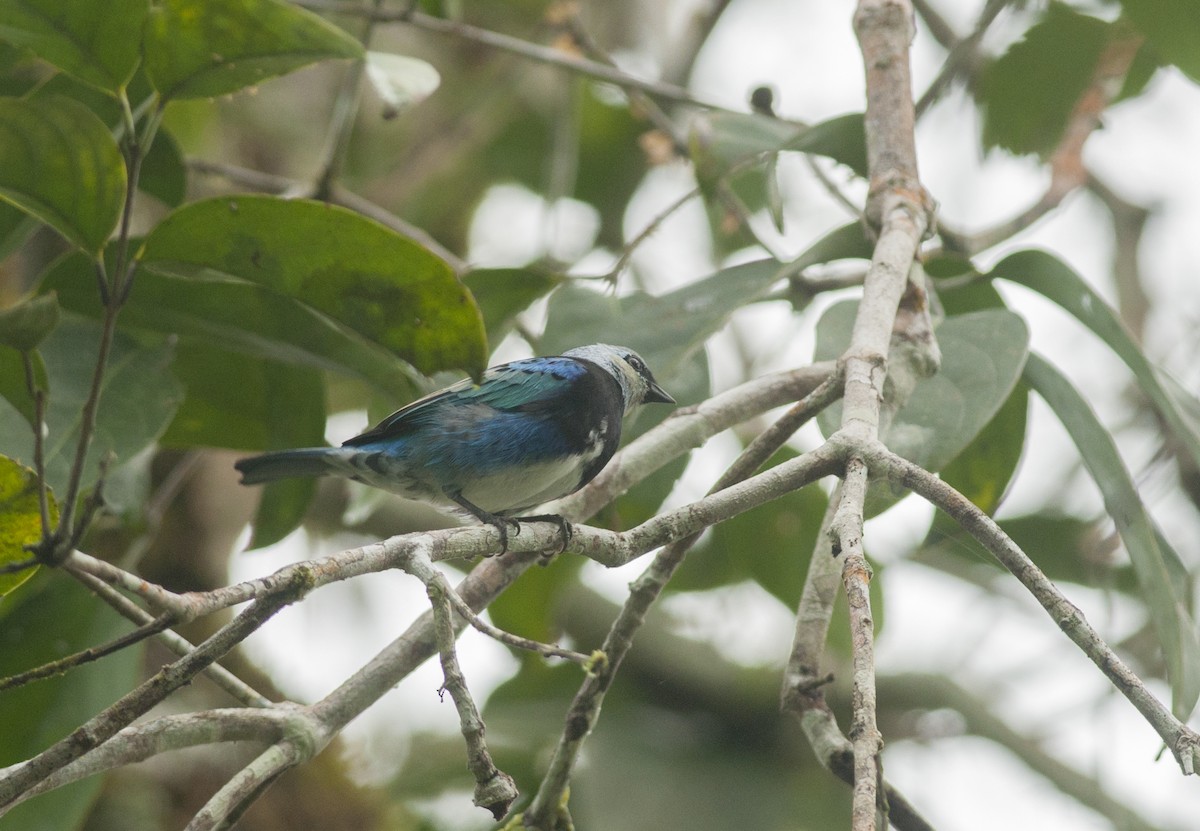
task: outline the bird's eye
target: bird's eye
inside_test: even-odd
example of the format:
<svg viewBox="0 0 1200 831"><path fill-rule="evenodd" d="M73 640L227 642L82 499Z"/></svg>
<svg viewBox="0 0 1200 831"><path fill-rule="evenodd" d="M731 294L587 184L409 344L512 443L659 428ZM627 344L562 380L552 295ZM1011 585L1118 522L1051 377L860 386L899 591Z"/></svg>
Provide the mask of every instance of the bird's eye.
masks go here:
<svg viewBox="0 0 1200 831"><path fill-rule="evenodd" d="M625 356L626 362L637 372L642 373L646 371L646 366L642 360L638 356L631 354Z"/></svg>

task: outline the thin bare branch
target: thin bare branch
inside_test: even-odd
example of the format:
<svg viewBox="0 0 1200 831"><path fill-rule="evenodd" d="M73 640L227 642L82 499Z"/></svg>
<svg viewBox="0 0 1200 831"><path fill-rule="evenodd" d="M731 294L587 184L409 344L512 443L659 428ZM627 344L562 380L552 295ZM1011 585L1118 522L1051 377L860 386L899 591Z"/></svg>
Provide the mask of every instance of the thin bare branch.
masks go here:
<svg viewBox="0 0 1200 831"><path fill-rule="evenodd" d="M1200 735L1179 721L1153 694L1144 683L1105 642L1076 606L1063 594L995 522L969 500L941 479L893 453L882 445L877 445L866 454L872 469L887 475L891 481L921 496L946 513L1000 561L1029 591L1056 624L1096 665L1147 720L1174 755L1185 775L1195 774L1200 768Z"/></svg>
<svg viewBox="0 0 1200 831"><path fill-rule="evenodd" d="M435 635L443 671L444 680L442 690L450 694L459 716L461 731L467 747L468 766L476 781L474 804L490 811L497 822L503 818L518 795L514 779L496 767L484 738L485 726L471 695L457 658L455 643L457 635L453 622L453 612L448 597L439 584L432 582L426 585L433 612Z"/></svg>
<svg viewBox="0 0 1200 831"><path fill-rule="evenodd" d="M337 0L297 0L296 5L315 11L363 17L378 22L402 23L427 31L460 38L515 54L534 61L554 66L618 86L624 89L643 92L658 98L715 110L725 110L722 106L702 100L681 87L670 84L643 79L599 62L583 59L554 48L532 43L507 35L453 20L431 16L409 9L375 9L357 2L341 2Z"/></svg>

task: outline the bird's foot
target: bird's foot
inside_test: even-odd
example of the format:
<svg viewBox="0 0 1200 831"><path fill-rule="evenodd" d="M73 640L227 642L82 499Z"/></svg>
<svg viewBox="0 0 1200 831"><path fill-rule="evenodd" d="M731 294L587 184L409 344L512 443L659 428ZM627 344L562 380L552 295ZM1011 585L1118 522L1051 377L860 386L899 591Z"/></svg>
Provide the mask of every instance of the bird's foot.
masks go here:
<svg viewBox="0 0 1200 831"><path fill-rule="evenodd" d="M547 559L552 556L565 552L568 545L573 535L573 530L571 525L563 516L556 514L543 514L545 515L523 516L516 519L525 522L545 522L554 524L558 527L562 543L561 547L551 555L547 555Z"/></svg>
<svg viewBox="0 0 1200 831"><path fill-rule="evenodd" d="M482 520L486 523L490 524L498 531L500 538L500 551L495 555L485 555L488 556L499 556L507 553L508 547L508 536L509 532L508 528L511 524L514 536L519 536L520 532L520 524L519 519L506 517L492 516L491 519Z"/></svg>

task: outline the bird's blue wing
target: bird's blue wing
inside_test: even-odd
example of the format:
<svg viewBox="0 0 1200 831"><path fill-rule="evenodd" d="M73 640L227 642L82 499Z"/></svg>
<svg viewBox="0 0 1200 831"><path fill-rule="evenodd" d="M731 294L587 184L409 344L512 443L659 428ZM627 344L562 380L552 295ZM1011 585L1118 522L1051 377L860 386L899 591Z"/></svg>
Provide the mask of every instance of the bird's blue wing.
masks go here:
<svg viewBox="0 0 1200 831"><path fill-rule="evenodd" d="M549 406L569 392L574 383L587 373L587 367L571 358L553 356L519 360L486 370L481 384L475 385L468 379L417 400L394 412L368 431L345 442L345 446L359 446L406 435L426 424L439 421L446 417L450 408L474 404L483 404L501 412L536 411Z"/></svg>
<svg viewBox="0 0 1200 831"><path fill-rule="evenodd" d="M497 367L487 376L482 384L460 393L465 400L481 402L501 411L529 411L554 402L570 392L576 382L588 372L587 367L572 358L556 357L542 357L517 361Z"/></svg>

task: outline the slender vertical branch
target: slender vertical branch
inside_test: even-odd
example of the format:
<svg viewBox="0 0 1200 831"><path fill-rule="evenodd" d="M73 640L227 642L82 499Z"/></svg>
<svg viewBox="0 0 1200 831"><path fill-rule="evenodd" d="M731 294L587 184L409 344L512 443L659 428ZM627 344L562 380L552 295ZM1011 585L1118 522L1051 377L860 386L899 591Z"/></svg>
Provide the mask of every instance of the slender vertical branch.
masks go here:
<svg viewBox="0 0 1200 831"><path fill-rule="evenodd" d="M873 622L869 594L870 568L866 561L862 543L863 525L862 507L865 501L867 485L867 466L861 457L855 456L849 460L839 503L831 527L835 554L842 559L842 580L848 600L853 661L853 687L852 691L853 721L850 731L853 748L854 777L851 828L875 828L875 804L881 801L882 791L876 792L880 782L880 757L883 741L877 724L873 634Z"/></svg>
<svg viewBox="0 0 1200 831"><path fill-rule="evenodd" d="M444 676L442 690L450 694L459 716L461 731L467 747L468 766L475 778L474 804L489 810L497 821L503 818L518 795L515 783L511 777L496 767L484 738L485 726L471 695L457 658L455 643L457 635L454 624L451 604L442 587L435 583L428 583L427 590L433 612L435 636Z"/></svg>
<svg viewBox="0 0 1200 831"><path fill-rule="evenodd" d="M814 551L797 615L797 631L785 676L782 703L804 723L808 713L823 708L819 662L833 604L837 571L832 558L843 555L842 577L850 601L854 654L854 793L852 814L854 831L873 831L876 827L876 807L881 801L880 750L882 743L876 726L872 626L868 591L869 571L862 556L862 536L868 465L862 451L877 442L884 424L889 352L895 326L921 326L928 320L919 286L906 292L919 245L932 224L933 203L918 180L908 46L912 36L912 8L907 0L860 0L853 21L864 60L867 104L865 122L870 183L866 217L879 233L847 351L841 357L845 375L841 430L830 440L844 447L847 460L845 480L835 496L826 519L831 540ZM936 367L935 346L922 328L911 340L919 348L896 350L898 359L925 364L924 371ZM914 313L898 317L903 297ZM897 332L900 343L908 343L907 332Z"/></svg>
<svg viewBox="0 0 1200 831"><path fill-rule="evenodd" d="M69 555L75 541L81 538L92 513L88 511L77 522L75 516L82 486L86 460L92 444L108 361L116 331L117 316L132 287L135 263L128 257L133 209L143 160L161 123L163 111L161 104L148 113L142 133L138 134L127 96L122 92L120 99L123 121L122 152L126 166L126 189L111 272L106 266L102 255L97 259L96 268L104 309L102 327L89 392L80 417L79 435L56 530L41 541L36 552L45 563L56 564ZM45 487L44 476L41 487Z"/></svg>
<svg viewBox="0 0 1200 831"><path fill-rule="evenodd" d="M34 446L33 451L34 469L38 484L38 501L43 541L48 540L53 532L49 509L48 490L46 485L45 464L45 392L37 383L33 362L33 353L25 350L22 354L22 359L27 390L34 404Z"/></svg>

